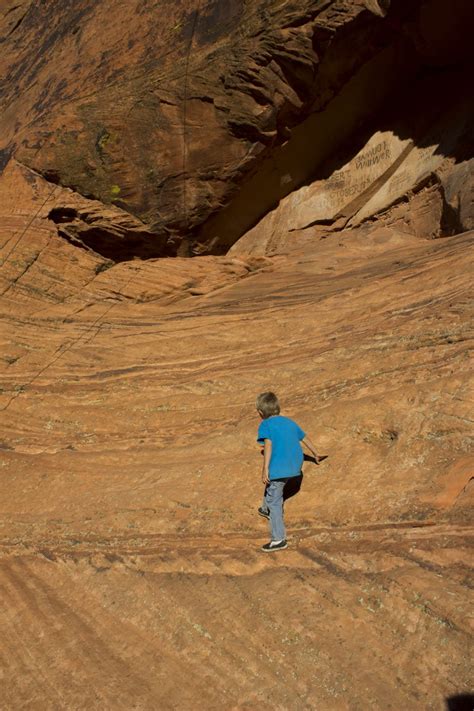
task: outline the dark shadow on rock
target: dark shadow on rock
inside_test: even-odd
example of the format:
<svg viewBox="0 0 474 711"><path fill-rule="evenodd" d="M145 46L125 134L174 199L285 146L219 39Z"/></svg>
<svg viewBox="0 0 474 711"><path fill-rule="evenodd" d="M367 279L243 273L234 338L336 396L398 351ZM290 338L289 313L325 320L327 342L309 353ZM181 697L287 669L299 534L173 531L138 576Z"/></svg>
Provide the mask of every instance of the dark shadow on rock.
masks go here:
<svg viewBox="0 0 474 711"><path fill-rule="evenodd" d="M446 707L447 711L474 711L474 694L466 693L448 697L446 700Z"/></svg>
<svg viewBox="0 0 474 711"><path fill-rule="evenodd" d="M298 494L301 488L303 481L304 476L302 471L298 476L292 477L288 480L284 487L283 496L284 501ZM308 461L317 464L317 463L314 457L304 453L304 461ZM328 455L324 455L319 458L320 462L326 459Z"/></svg>
<svg viewBox="0 0 474 711"><path fill-rule="evenodd" d="M320 463L329 457L327 456L329 455L323 455L319 456L319 462L316 462L315 458L313 456L306 454L304 454L304 461L309 461L316 464Z"/></svg>
<svg viewBox="0 0 474 711"><path fill-rule="evenodd" d="M303 480L303 473L301 472L298 476L292 477L287 481L284 487L283 494L283 500L285 501L290 498L296 495L300 491Z"/></svg>
<svg viewBox="0 0 474 711"><path fill-rule="evenodd" d="M331 52L326 52L327 29L316 24L315 45L324 55L311 88L315 99L288 128L288 137L280 131L274 141L259 152L252 169L243 176L239 188L224 206L195 227L194 235L198 243L208 243L212 254L222 254L290 193L317 180L326 180L349 163L375 133L390 132L402 140L411 140L412 144L406 147L407 155L413 146L422 149L437 146L433 154L462 163L473 156L472 93L468 89L472 72L473 51L470 36L474 11L474 4L468 0L457 0L447 13L442 0L428 0L420 4L401 0L392 4L385 20L362 15L338 37L331 36ZM347 79L331 98L327 100L326 74L336 53L341 62L348 46L358 45L358 32L364 32L374 51ZM355 198L342 207L340 212L347 220L378 191L383 181L387 182L398 166L395 159L380 181L374 179L363 191L354 191ZM337 224L338 212L335 217L309 224Z"/></svg>

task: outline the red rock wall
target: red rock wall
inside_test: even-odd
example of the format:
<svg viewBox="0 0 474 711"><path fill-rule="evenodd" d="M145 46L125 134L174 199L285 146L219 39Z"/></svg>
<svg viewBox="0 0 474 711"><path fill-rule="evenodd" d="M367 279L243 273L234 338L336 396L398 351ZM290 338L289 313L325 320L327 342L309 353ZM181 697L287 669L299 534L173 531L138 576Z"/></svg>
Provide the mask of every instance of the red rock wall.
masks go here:
<svg viewBox="0 0 474 711"><path fill-rule="evenodd" d="M447 21L439 2L364 2L297 0L280 3L273 0L210 2L166 2L155 5L141 1L103 0L99 3L62 2L60 12L53 3L9 2L1 20L3 74L0 154L4 165L10 155L48 178L81 194L127 211L140 220L142 232L128 250L151 255L223 252L285 196L317 173L326 159L381 109L392 92L415 76L422 65L450 65L464 61L470 4L456 0Z"/></svg>

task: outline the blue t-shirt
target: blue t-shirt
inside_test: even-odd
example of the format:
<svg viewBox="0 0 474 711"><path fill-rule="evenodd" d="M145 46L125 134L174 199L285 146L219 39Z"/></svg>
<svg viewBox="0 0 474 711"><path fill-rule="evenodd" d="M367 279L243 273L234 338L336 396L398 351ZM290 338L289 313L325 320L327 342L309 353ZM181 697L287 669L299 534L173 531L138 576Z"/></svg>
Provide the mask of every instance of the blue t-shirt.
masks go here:
<svg viewBox="0 0 474 711"><path fill-rule="evenodd" d="M272 450L269 468L269 476L271 480L296 476L300 474L304 459L302 448L300 442L305 436L304 432L292 419L277 414L261 421L258 431L257 442L263 444L265 439L271 440Z"/></svg>

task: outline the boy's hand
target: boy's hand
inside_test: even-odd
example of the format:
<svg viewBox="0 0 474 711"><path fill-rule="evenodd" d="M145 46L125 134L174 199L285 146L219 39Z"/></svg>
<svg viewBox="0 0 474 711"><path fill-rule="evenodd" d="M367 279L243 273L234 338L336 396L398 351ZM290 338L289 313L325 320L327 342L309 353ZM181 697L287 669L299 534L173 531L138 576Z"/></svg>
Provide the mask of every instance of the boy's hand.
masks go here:
<svg viewBox="0 0 474 711"><path fill-rule="evenodd" d="M268 474L266 471L263 471L262 474L262 482L265 484L269 484L270 482Z"/></svg>

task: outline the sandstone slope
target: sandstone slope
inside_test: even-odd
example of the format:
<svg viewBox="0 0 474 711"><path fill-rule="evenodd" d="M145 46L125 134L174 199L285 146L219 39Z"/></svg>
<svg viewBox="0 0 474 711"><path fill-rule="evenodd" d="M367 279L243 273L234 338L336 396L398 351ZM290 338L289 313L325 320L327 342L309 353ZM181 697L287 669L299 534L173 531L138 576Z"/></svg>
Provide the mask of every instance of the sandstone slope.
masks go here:
<svg viewBox="0 0 474 711"><path fill-rule="evenodd" d="M455 0L448 11L442 0L270 0L215 2L79 1L60 5L8 0L0 11L1 68L0 221L0 589L0 706L7 711L206 709L288 711L445 710L455 697L472 691L472 567L472 336L473 138L469 28L473 4ZM270 387L280 395L285 412L299 421L327 458L318 466L306 460L301 488L286 501L289 549L268 557L258 549L269 534L256 512L262 494L255 394Z"/></svg>
<svg viewBox="0 0 474 711"><path fill-rule="evenodd" d="M5 708L254 708L283 709L444 708L442 699L469 688L468 567L472 418L468 385L472 333L468 329L472 232L428 242L389 227L362 226L290 253L250 263L232 257L124 262L115 266L62 240L47 215L49 186L20 166L11 166L3 178L16 188L3 203L5 234L2 293L3 423L1 462L3 627L2 648ZM318 468L307 462L301 492L286 503L291 548L270 561L257 548L266 538L265 524L255 515L260 493L254 395L271 386L328 457Z"/></svg>

